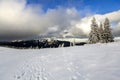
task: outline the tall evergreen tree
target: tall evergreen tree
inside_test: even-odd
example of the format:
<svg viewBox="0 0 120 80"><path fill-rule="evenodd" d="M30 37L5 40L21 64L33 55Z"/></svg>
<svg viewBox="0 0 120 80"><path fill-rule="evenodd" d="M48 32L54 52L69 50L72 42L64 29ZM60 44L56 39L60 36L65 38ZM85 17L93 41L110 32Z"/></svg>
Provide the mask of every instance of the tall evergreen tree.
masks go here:
<svg viewBox="0 0 120 80"><path fill-rule="evenodd" d="M106 43L111 42L115 41L113 39L112 33L110 27L110 23L108 18L106 18L104 24L104 38Z"/></svg>
<svg viewBox="0 0 120 80"><path fill-rule="evenodd" d="M91 26L91 31L89 35L89 43L91 44L99 42L99 38L100 40L99 36L98 23L97 25L96 20L97 19L93 18Z"/></svg>
<svg viewBox="0 0 120 80"><path fill-rule="evenodd" d="M99 35L100 41L98 42L104 43L105 42L104 37L104 31L102 23L100 23L99 31Z"/></svg>

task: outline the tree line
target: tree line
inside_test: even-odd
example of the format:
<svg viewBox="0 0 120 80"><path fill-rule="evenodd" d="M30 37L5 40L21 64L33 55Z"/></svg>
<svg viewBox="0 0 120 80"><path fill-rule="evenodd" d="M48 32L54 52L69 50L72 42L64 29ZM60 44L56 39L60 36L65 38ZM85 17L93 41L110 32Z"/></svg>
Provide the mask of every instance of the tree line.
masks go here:
<svg viewBox="0 0 120 80"><path fill-rule="evenodd" d="M103 43L114 42L113 36L111 30L110 26L110 22L108 18L106 18L104 23L102 24L101 22L100 25L98 25L95 18L92 19L91 30L89 34L89 38L88 41L90 44L99 43Z"/></svg>
<svg viewBox="0 0 120 80"><path fill-rule="evenodd" d="M52 40L45 39L42 39L38 40L23 40L19 41L18 39L18 41L6 42L0 42L0 46L8 47L12 48L23 49L29 49L27 48L35 49L48 48L53 48L64 47L68 47L76 45L77 46L81 46L87 43L83 42L77 43L75 43L67 41L63 41L51 39Z"/></svg>

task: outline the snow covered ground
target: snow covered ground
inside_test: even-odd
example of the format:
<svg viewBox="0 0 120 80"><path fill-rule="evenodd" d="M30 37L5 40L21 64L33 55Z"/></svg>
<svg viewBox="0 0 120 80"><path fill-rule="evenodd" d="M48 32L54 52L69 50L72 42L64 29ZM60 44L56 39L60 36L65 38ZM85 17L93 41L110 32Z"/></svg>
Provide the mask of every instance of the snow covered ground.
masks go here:
<svg viewBox="0 0 120 80"><path fill-rule="evenodd" d="M45 49L36 50L32 49L20 50L0 47L0 80L120 80L120 42L114 42L116 43L102 44L89 45L72 47L65 48Z"/></svg>

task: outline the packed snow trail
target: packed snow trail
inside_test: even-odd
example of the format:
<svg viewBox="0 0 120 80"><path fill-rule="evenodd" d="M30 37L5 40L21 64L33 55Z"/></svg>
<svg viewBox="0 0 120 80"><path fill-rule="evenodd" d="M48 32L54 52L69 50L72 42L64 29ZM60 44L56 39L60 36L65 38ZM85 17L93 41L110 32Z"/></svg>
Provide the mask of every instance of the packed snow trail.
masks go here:
<svg viewBox="0 0 120 80"><path fill-rule="evenodd" d="M120 58L120 43L118 42L119 43L115 42L117 43L102 44L88 45L76 47L63 48L47 49L33 50L35 49L21 50L13 49L0 47L0 80L119 80L120 78L120 62L119 64Z"/></svg>

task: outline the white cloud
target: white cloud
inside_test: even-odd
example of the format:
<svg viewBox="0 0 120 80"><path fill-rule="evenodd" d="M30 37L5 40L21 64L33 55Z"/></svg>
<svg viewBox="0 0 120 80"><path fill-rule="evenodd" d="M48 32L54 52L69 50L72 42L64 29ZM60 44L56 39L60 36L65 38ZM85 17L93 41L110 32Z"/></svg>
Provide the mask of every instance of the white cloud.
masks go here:
<svg viewBox="0 0 120 80"><path fill-rule="evenodd" d="M61 32L65 29L71 27L71 22L80 18L79 15L78 11L74 8L66 9L68 8L59 7L55 9L49 9L45 14L43 11L40 6L30 5L26 5L26 0L1 0L0 3L0 38L3 39L11 39L22 38L29 37L40 34L45 34L58 32L56 34L62 33Z"/></svg>
<svg viewBox="0 0 120 80"><path fill-rule="evenodd" d="M105 18L109 18L109 19L111 23L111 27L114 34L112 35L119 36L120 36L120 16L119 18L120 14L120 10L117 10L119 11L115 11L110 13L102 14L104 15L99 14L95 14L91 16L88 16L83 18L79 21L75 21L77 22L74 24L76 28L78 28L82 30L85 35L88 35L90 31L90 27L92 18L95 17L97 21L98 24L100 24L100 22L104 23Z"/></svg>

